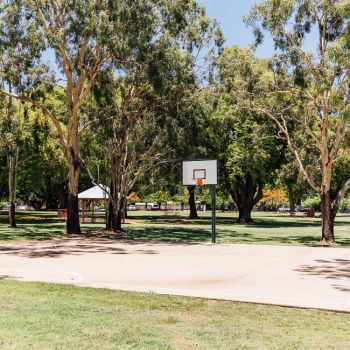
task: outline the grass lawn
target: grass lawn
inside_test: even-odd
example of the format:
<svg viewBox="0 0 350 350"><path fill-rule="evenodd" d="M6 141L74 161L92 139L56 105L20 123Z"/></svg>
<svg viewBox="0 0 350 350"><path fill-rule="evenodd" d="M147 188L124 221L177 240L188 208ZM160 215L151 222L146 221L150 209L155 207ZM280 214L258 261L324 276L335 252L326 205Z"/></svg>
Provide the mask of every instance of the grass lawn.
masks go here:
<svg viewBox="0 0 350 350"><path fill-rule="evenodd" d="M254 213L255 225L242 225L235 222L235 214L217 212L217 235L219 243L283 244L317 246L320 239L321 225L321 218L314 218L290 217L285 214L263 213ZM210 213L200 213L200 219L195 221L186 220L188 213L174 213L155 212L130 212L128 222L124 227L127 233L120 235L120 238L130 238L142 240L164 240L190 242L210 241ZM65 222L55 217L56 213L51 212L18 212L18 228L14 230L6 227L7 212L0 212L0 242L28 239L38 240L63 237L64 233ZM339 214L336 223L336 238L340 247L350 247L350 215ZM102 229L103 225L86 224L82 226L84 231L98 230Z"/></svg>
<svg viewBox="0 0 350 350"><path fill-rule="evenodd" d="M235 222L236 213L221 213L217 212L217 241L220 243L243 243L266 244L290 244L314 246L319 245L321 230L321 218L290 217L286 214L264 213L254 213L253 216L255 221L255 225L242 225ZM195 221L181 222L187 214L177 214L177 221L175 217L175 222L166 222L173 218L154 212L134 212L130 214L130 220L143 223L143 225L132 225L126 228L133 232L137 239L147 239L158 240L162 239L180 241L210 241L210 213L200 213L200 219ZM335 231L337 243L341 246L350 246L350 215L343 214L339 214L337 218Z"/></svg>
<svg viewBox="0 0 350 350"><path fill-rule="evenodd" d="M124 292L51 284L4 281L0 282L0 349L148 349L152 350L183 349L270 349L350 349L349 331L350 327L350 315L324 311L295 309L231 302Z"/></svg>

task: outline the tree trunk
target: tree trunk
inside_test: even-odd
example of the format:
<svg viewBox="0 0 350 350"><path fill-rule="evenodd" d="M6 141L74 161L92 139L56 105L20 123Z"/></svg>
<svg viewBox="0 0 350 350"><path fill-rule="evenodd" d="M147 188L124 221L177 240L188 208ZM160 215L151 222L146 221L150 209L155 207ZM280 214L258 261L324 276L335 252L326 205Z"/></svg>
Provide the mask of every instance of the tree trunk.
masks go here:
<svg viewBox="0 0 350 350"><path fill-rule="evenodd" d="M250 205L246 205L238 208L239 214L239 216L238 221L241 223L253 223L252 216L251 218L251 213L253 208L254 207Z"/></svg>
<svg viewBox="0 0 350 350"><path fill-rule="evenodd" d="M55 189L56 194L58 202L58 208L61 209L66 209L67 207L67 196L68 198L66 186L62 185L58 185Z"/></svg>
<svg viewBox="0 0 350 350"><path fill-rule="evenodd" d="M197 219L199 218L198 215L196 208L195 197L195 186L187 186L187 187L189 194L188 202L190 210L189 219Z"/></svg>
<svg viewBox="0 0 350 350"><path fill-rule="evenodd" d="M109 200L108 205L106 216L106 230L112 230L113 211L113 207L112 200Z"/></svg>
<svg viewBox="0 0 350 350"><path fill-rule="evenodd" d="M261 184L254 184L252 177L248 174L245 178L245 182L241 180L242 186L235 191L231 191L231 196L237 206L239 214L238 221L240 223L253 223L252 216L251 218L251 213L255 205L259 202L263 195L262 186Z"/></svg>
<svg viewBox="0 0 350 350"><path fill-rule="evenodd" d="M35 210L39 211L42 210L43 204L44 204L44 200L40 200L42 201L30 201L29 203L34 209Z"/></svg>
<svg viewBox="0 0 350 350"><path fill-rule="evenodd" d="M126 204L124 207L124 219L128 219L128 212Z"/></svg>
<svg viewBox="0 0 350 350"><path fill-rule="evenodd" d="M73 147L69 147L67 151L68 169L68 173L69 181L67 213L67 222L66 226L67 234L81 234L81 231L79 219L79 210L78 189L78 185L80 169L79 154L77 149L73 149Z"/></svg>
<svg viewBox="0 0 350 350"><path fill-rule="evenodd" d="M116 232L122 232L122 223L124 215L124 201L122 197L121 199L122 194L119 190L118 182L118 178L117 174L113 173L112 176L113 178L111 182L110 193L111 197L112 197L109 203L108 213L108 220L106 223L106 229Z"/></svg>
<svg viewBox="0 0 350 350"><path fill-rule="evenodd" d="M17 147L13 154L9 155L8 158L8 175L9 197L9 201L10 205L9 212L9 226L14 228L17 227L16 222L16 196L17 174L18 152L18 148Z"/></svg>
<svg viewBox="0 0 350 350"><path fill-rule="evenodd" d="M321 241L322 243L333 244L335 243L334 232L334 228L335 214L333 209L332 211L331 201L329 192L326 192L321 194L321 198L322 220L322 234Z"/></svg>
<svg viewBox="0 0 350 350"><path fill-rule="evenodd" d="M124 200L121 200L120 205L120 211L122 216L121 223L124 224L125 224L126 216L125 218L126 210L126 205L124 205Z"/></svg>
<svg viewBox="0 0 350 350"><path fill-rule="evenodd" d="M118 206L114 204L113 205L113 201L110 201L109 207L109 211L108 220L106 225L106 229L112 231L117 232L121 232L122 230L123 209L124 208L118 208Z"/></svg>

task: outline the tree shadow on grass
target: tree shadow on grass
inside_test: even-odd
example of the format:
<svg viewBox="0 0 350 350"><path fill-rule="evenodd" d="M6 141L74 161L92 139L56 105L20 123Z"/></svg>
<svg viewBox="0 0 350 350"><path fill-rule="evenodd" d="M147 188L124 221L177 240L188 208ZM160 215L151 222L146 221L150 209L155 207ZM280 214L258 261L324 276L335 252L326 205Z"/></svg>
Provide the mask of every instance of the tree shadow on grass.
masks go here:
<svg viewBox="0 0 350 350"><path fill-rule="evenodd" d="M133 238L139 240L152 241L156 241L183 242L205 242L210 240L211 234L210 228L206 229L200 228L177 226L161 226L139 227L135 226L128 232L132 232ZM126 239L128 237L124 234Z"/></svg>
<svg viewBox="0 0 350 350"><path fill-rule="evenodd" d="M260 227L282 227L319 226L321 225L321 221L320 217L309 218L307 217L291 217L287 215L279 214L268 214L264 217L258 216L253 216L254 223L250 225L243 225L237 222L238 217L236 213L229 213L233 216L221 216L218 212L217 219L217 225L234 225ZM138 214L133 214L129 216L129 219L133 221L135 220L146 223L161 224L171 223L185 225L208 225L211 221L211 216L200 216L199 219L191 220L193 219L188 219L187 215L179 214L177 215L164 213L160 214L155 214L151 212L146 215ZM336 221L336 225L350 225L350 215L344 214L338 214Z"/></svg>
<svg viewBox="0 0 350 350"><path fill-rule="evenodd" d="M10 228L8 227L0 228L0 241L26 240L45 240L62 237L64 233L63 230L64 226L56 224L52 224L48 226L41 222L34 224L19 224L17 228Z"/></svg>
<svg viewBox="0 0 350 350"><path fill-rule="evenodd" d="M37 240L35 241L47 240L55 238L66 237L65 228L65 222L58 220L40 220L35 222L19 221L16 228L11 228L6 225L0 227L0 242L4 242L18 240ZM99 225L83 225L82 230L87 233L96 229Z"/></svg>
<svg viewBox="0 0 350 350"><path fill-rule="evenodd" d="M285 227L289 228L306 227L316 227L321 225L321 222L319 218L314 218L279 216L269 216L265 218L258 217L254 218L254 224L242 224L237 222L237 216L230 217L225 216L223 217L217 216L216 220L218 225L220 225L250 227L265 228L278 228ZM211 221L210 215L206 217L201 217L198 219L192 220L184 216L170 215L172 214L157 215L151 214L146 216L140 215L134 215L129 217L130 220L135 220L149 224L171 224L175 226L178 225L210 225ZM339 221L339 225L349 225L350 221Z"/></svg>
<svg viewBox="0 0 350 350"><path fill-rule="evenodd" d="M234 218L218 217L217 227L218 235L218 242L223 243L290 244L299 244L309 246L320 246L318 234L312 235L308 232L303 236L297 229L308 228L318 228L321 224L319 219L301 218L291 218L285 215L277 215L262 217L257 217L254 225L245 225L237 224ZM120 237L126 239L131 239L149 241L175 242L180 243L210 242L210 216L195 220L187 220L183 222L184 217L177 217L178 222L167 222L157 221L166 218L174 218L174 215L147 214L147 216L137 215L130 217L131 220L138 219L143 220L146 224L140 222L124 226L126 230ZM17 240L34 240L39 241L66 237L64 232L65 222L54 217L50 218L39 216L32 220L34 212L30 217L23 215L18 218L19 228L11 229L6 226L0 227L0 241L6 242ZM90 231L96 231L100 225L82 225L84 235L93 238L107 238L113 240L117 237L113 234L96 235ZM336 223L337 227L350 226L349 216L340 216ZM338 238L339 246L350 246L350 240Z"/></svg>
<svg viewBox="0 0 350 350"><path fill-rule="evenodd" d="M144 227L134 227L131 229L136 240L162 241L183 242L210 242L211 236L211 232L210 228L203 230L202 228L186 227L181 227L148 226ZM310 245L320 243L318 238L311 236L294 236L290 237L268 236L246 233L241 233L231 230L227 232L223 230L218 230L217 235L217 239L219 243L236 243L267 244L271 243L280 244L285 244L296 243Z"/></svg>
<svg viewBox="0 0 350 350"><path fill-rule="evenodd" d="M245 244L264 244L287 245L302 245L312 247L325 247L320 242L320 238L318 234L313 235L307 234L308 235L294 234L289 235L283 234L279 235L275 233L264 234L257 232L256 233L240 232L233 230L226 230L219 226L217 230L217 239L218 243ZM158 225L146 226L139 226L135 225L135 226L129 228L135 240L156 241L189 242L210 242L211 236L210 226L204 229L202 227L182 226L162 226ZM338 238L338 246L350 246L350 239L344 239ZM124 234L126 239L128 237Z"/></svg>

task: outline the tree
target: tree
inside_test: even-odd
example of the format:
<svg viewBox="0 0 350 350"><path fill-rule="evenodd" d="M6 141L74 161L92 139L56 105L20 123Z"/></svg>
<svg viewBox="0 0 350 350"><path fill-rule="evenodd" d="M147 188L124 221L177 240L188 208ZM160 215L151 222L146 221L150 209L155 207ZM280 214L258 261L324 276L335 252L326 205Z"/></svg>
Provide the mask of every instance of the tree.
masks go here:
<svg viewBox="0 0 350 350"><path fill-rule="evenodd" d="M21 138L24 112L21 104L15 103L14 98L17 93L30 92L35 94L41 93L37 88L37 79L45 73L45 68L38 64L41 49L44 47L36 34L36 26L18 11L17 3L12 5L7 1L3 1L0 6L0 90L7 89L6 96L3 100L4 105L2 123L3 146L6 150L8 174L9 202L10 202L9 219L9 223L11 227L16 227L15 210L16 202L17 173L19 153L19 145Z"/></svg>
<svg viewBox="0 0 350 350"><path fill-rule="evenodd" d="M307 184L304 178L300 173L298 168L297 168L292 155L291 155L289 151L286 155L285 162L281 167L278 175L280 184L285 190L288 195L290 214L291 216L296 210L296 205L301 206L302 197L307 191Z"/></svg>
<svg viewBox="0 0 350 350"><path fill-rule="evenodd" d="M176 132L180 134L186 131L187 124L182 125L189 113L188 107L192 102L187 101L192 97L188 89L182 89L187 84L193 84L192 62L191 55L187 52L175 47L171 49L161 41L156 45L143 57L142 64L124 69L123 74L117 77L112 70L106 71L101 74L99 83L94 90L96 109L92 114L96 116L100 115L97 126L95 138L102 147L107 168L105 172L111 183L111 202L108 228L117 231L121 231L121 223L127 196L133 189L137 182L152 182L152 177L163 163L170 163L178 149L172 148L180 138L174 136Z"/></svg>
<svg viewBox="0 0 350 350"><path fill-rule="evenodd" d="M241 110L239 102L232 98L232 94L243 86L249 87L254 84L262 72L267 69L267 62L263 60L255 61L253 55L249 50L234 47L224 50L217 63L217 78L211 89L205 92L204 99L208 105L207 110L210 120L208 128L208 146L218 158L221 166L221 186L230 194L238 209L239 213L238 221L244 223L252 223L251 213L255 205L259 202L263 195L263 189L266 183L272 182L274 174L281 163L283 144L270 134L276 129L266 124L260 114L254 111ZM246 96L245 103L250 104L249 96Z"/></svg>
<svg viewBox="0 0 350 350"><path fill-rule="evenodd" d="M20 154L18 174L18 197L25 203L40 211L44 205L46 209L67 208L67 165L64 153L57 139L56 132L54 128L48 120L43 115L40 111L28 109L24 123L25 131L23 135L22 145ZM50 97L58 106L61 104L56 94L61 95L57 90Z"/></svg>
<svg viewBox="0 0 350 350"><path fill-rule="evenodd" d="M3 152L6 156L7 160L9 204L10 204L9 213L9 226L14 228L17 227L16 222L16 201L17 177L19 150L20 144L22 140L22 120L21 111L14 104L12 98L5 98L3 102L4 106L0 110L0 131L1 135L0 148L2 148Z"/></svg>
<svg viewBox="0 0 350 350"><path fill-rule="evenodd" d="M171 2L155 0L150 1L132 0L103 1L85 0L72 1L62 0L49 1L45 0L24 0L20 1L8 0L2 9L2 13L17 13L19 21L28 22L32 25L33 32L25 31L25 39L33 36L42 38L42 43L53 49L62 72L66 80L65 90L66 106L64 121L67 125L67 129L62 126L61 120L42 99L22 91L18 94L12 93L4 88L0 92L29 103L38 108L52 121L56 128L62 146L65 152L68 165L69 193L68 206L67 233L80 233L78 199L78 185L80 169L80 161L79 157L81 132L85 129L81 122L81 108L95 83L99 72L108 64L113 64L117 68L130 64L137 64L135 57L141 57L144 49L149 47L161 37L174 33L178 33L178 37L173 39L173 44L181 40L186 33L182 32L182 27L190 27L191 14L198 14L199 7L195 1L176 0ZM13 22L9 21L4 23L7 29L11 27ZM17 48L22 46L23 40L16 40ZM55 82L59 81L56 76Z"/></svg>
<svg viewBox="0 0 350 350"><path fill-rule="evenodd" d="M151 87L146 81L142 81L142 73L139 68L134 68L127 76L116 78L111 71L104 73L95 89L96 105L96 114L101 114L97 125L95 137L102 153L100 158L104 164L105 179L110 185L110 202L107 229L121 231L122 220L127 202L127 197L134 187L135 183L142 176L148 175L157 164L163 162L168 151L157 120L158 116L152 113L152 103L154 99L151 95Z"/></svg>
<svg viewBox="0 0 350 350"><path fill-rule="evenodd" d="M278 50L275 62L271 67L271 75L262 77L265 81L260 81L260 89L265 83L266 89L255 90L255 99L252 107L266 116L278 126L280 133L286 140L301 173L310 185L320 196L322 204L322 232L321 241L330 244L335 242L334 231L334 223L341 199L350 187L350 178L345 180L334 196L331 195L332 177L335 164L349 151L349 92L350 64L349 60L350 48L350 5L349 1L299 0L295 1L283 0L279 1L263 0L254 6L247 20L249 24L253 25L257 44L263 40L263 29L270 32ZM316 167L310 167L303 163L301 155L304 143L303 141L312 143L319 159ZM307 50L306 39L314 35L313 39L317 44L317 50ZM299 124L303 130L302 138L293 132L293 124Z"/></svg>

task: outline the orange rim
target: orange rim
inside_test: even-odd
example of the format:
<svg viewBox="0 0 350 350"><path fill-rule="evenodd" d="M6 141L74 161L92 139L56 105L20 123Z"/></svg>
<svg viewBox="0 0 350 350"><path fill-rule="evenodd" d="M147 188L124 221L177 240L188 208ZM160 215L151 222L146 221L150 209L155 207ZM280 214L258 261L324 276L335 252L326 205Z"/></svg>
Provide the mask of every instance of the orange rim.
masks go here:
<svg viewBox="0 0 350 350"><path fill-rule="evenodd" d="M201 187L202 185L203 187L203 179L202 178L198 178L197 180L196 178L196 185Z"/></svg>

